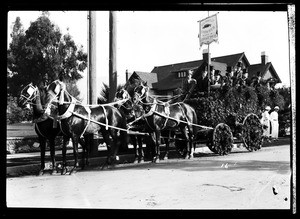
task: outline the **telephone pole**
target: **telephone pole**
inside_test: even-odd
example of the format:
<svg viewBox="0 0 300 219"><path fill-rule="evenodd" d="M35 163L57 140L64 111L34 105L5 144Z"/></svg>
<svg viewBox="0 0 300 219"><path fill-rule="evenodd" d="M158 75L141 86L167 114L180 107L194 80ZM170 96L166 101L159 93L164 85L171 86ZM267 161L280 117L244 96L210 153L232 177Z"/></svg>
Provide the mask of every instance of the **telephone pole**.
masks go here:
<svg viewBox="0 0 300 219"><path fill-rule="evenodd" d="M96 62L96 11L89 11L89 22L88 29L89 27L88 46L88 104L97 104L97 83Z"/></svg>
<svg viewBox="0 0 300 219"><path fill-rule="evenodd" d="M109 102L113 102L115 94L117 90L117 80L116 55L117 42L116 38L117 34L116 17L116 11L110 11L109 14Z"/></svg>

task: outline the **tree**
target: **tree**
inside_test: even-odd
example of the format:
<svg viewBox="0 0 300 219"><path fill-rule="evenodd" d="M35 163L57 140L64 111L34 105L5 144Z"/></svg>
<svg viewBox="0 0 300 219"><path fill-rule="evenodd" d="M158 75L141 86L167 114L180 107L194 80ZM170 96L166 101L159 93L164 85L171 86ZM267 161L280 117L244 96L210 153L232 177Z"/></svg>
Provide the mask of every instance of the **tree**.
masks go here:
<svg viewBox="0 0 300 219"><path fill-rule="evenodd" d="M35 84L44 84L60 78L72 83L83 77L81 74L87 66L87 54L83 52L83 47L77 47L69 32L63 36L58 27L51 22L49 18L49 13L43 12L41 16L36 21L32 22L29 28L24 32L23 26L19 17L17 17L13 27L13 32L11 33L12 41L7 52L7 60L8 72L7 70L8 94L13 96L17 96L22 88L24 86L32 82Z"/></svg>

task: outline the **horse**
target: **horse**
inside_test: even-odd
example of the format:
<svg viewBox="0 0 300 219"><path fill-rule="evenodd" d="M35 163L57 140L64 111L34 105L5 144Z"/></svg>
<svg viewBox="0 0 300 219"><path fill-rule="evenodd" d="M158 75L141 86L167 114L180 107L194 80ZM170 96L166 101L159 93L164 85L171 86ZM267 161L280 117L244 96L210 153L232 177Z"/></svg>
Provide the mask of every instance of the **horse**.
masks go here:
<svg viewBox="0 0 300 219"><path fill-rule="evenodd" d="M44 108L46 100L46 91L45 87L39 88L31 83L23 88L20 94L18 101L18 105L23 108L29 104L33 110L33 117L35 124L35 131L38 137L40 145L41 153L41 166L38 175L43 175L45 170L45 151L47 139L50 144L50 152L52 164L52 167L49 173L53 174L55 170L56 166L55 155L55 138L58 136L63 136L63 146L62 150L63 160L61 173L62 175L66 173L66 145L69 140L68 136L64 135L60 130L60 128L55 121L53 117L46 115Z"/></svg>
<svg viewBox="0 0 300 219"><path fill-rule="evenodd" d="M143 125L145 124L136 124L139 121L134 121L138 118L137 117L134 112L139 111L137 110L133 110L135 109L130 96L128 92L123 88L120 89L120 90L116 92L114 101L118 102L119 101L125 100L125 102L121 103L116 106L125 117L127 121L127 123L134 123L138 126L139 127L134 127L130 129L134 131L139 131L143 130ZM135 157L134 163L143 163L144 161L143 142L142 136L140 135L129 135L132 143L134 147Z"/></svg>
<svg viewBox="0 0 300 219"><path fill-rule="evenodd" d="M132 100L134 104L141 104L145 112L144 117L146 121L148 129L152 137L155 142L155 155L153 159L155 163L159 162L161 138L161 132L165 130L169 131L169 133L178 129L180 130L185 140L188 141L187 148L187 152L184 159L189 159L193 156L191 152L193 148L193 137L197 132L197 126L192 125L197 123L197 116L194 109L189 105L185 103L181 102L177 102L173 103L159 101L155 98L149 95L149 87L141 84L135 88ZM166 150L168 154L168 142L166 142Z"/></svg>
<svg viewBox="0 0 300 219"><path fill-rule="evenodd" d="M65 87L65 83L57 80L50 83L47 90L48 94L48 104L55 100L59 102L58 109L59 119L63 120L61 127L63 132L72 138L75 150L78 151L78 141L82 141L81 137L83 136L86 144L84 144L82 158L82 168L84 168L86 163L88 166L89 152L89 148L87 143L90 141L90 136L96 133L101 134L107 146L108 154L106 162L101 169L103 169L105 164L109 165L114 163L117 158L117 154L120 148L126 150L128 146L127 143L127 137L126 120L122 115L118 109L113 106L106 104L107 105L85 106L80 103L72 96L68 93ZM75 161L76 168L78 165L77 157L76 156Z"/></svg>

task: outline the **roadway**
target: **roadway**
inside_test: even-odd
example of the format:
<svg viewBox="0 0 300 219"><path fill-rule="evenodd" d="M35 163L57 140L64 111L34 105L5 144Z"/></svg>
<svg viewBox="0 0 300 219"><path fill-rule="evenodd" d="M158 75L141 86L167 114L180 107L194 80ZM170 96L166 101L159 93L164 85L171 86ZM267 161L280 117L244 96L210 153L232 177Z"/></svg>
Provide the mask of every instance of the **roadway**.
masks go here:
<svg viewBox="0 0 300 219"><path fill-rule="evenodd" d="M216 155L207 150L198 152L193 159L187 160L176 158L170 159L156 164L149 162L138 164L129 163L117 165L113 168L101 170L99 166L93 166L85 170L81 170L73 175L54 175L9 177L6 178L6 202L8 207L42 208L101 209L204 209L291 209L291 177L290 144L285 145L264 147L260 150L255 152L249 152L244 148L234 148L231 154L224 156Z"/></svg>

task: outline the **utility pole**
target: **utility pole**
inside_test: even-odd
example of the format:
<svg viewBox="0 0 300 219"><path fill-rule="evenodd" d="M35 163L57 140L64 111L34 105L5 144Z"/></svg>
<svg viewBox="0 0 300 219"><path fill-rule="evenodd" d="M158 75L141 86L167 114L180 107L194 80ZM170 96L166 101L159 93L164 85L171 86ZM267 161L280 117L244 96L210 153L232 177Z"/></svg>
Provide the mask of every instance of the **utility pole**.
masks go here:
<svg viewBox="0 0 300 219"><path fill-rule="evenodd" d="M96 11L89 11L88 14L88 20L89 18L88 27L88 79L88 87L87 85L88 91L87 90L88 95L88 99L87 100L88 104L93 104L91 105L97 104L97 83L96 62ZM92 157L97 156L98 152L98 140L94 135L90 138L90 142L86 142L90 145L90 156Z"/></svg>
<svg viewBox="0 0 300 219"><path fill-rule="evenodd" d="M88 94L89 92L88 99L88 104L97 104L97 83L96 62L96 11L89 11L89 34L88 39L89 37L88 44L88 68L89 66L88 73L89 71L88 80Z"/></svg>
<svg viewBox="0 0 300 219"><path fill-rule="evenodd" d="M116 58L116 54L117 42L116 38L117 34L116 17L116 11L110 11L109 14L109 102L113 102L115 94L117 90L117 77Z"/></svg>

